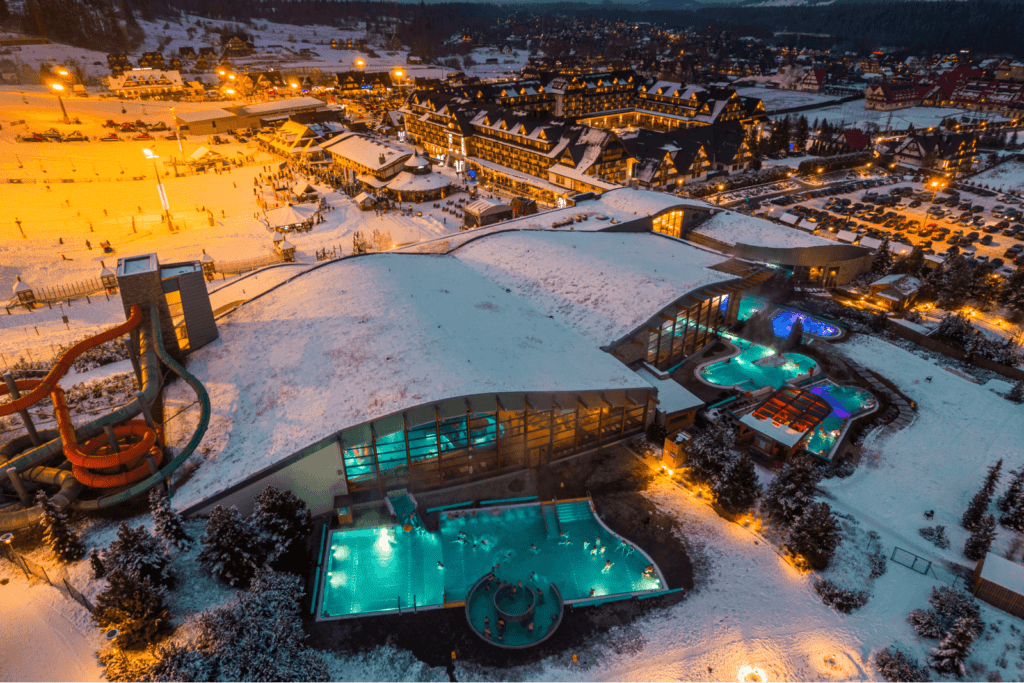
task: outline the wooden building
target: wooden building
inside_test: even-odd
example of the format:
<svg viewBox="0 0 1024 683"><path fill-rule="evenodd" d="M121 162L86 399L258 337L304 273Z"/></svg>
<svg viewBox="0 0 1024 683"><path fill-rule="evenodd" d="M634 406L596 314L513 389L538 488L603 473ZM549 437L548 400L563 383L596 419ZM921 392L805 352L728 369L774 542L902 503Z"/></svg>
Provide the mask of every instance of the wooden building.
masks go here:
<svg viewBox="0 0 1024 683"><path fill-rule="evenodd" d="M977 564L973 575L974 581L973 592L976 597L1015 616L1024 618L1024 566L1006 559L990 552Z"/></svg>

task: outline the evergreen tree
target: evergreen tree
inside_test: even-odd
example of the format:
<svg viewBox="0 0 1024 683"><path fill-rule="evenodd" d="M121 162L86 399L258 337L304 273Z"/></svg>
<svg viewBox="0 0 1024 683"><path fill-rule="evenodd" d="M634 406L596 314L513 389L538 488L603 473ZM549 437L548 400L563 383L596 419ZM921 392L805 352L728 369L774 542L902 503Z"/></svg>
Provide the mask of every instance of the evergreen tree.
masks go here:
<svg viewBox="0 0 1024 683"><path fill-rule="evenodd" d="M978 560L984 557L989 551L996 535L996 521L994 515L986 515L981 520L976 529L967 540L964 549L964 555L971 560Z"/></svg>
<svg viewBox="0 0 1024 683"><path fill-rule="evenodd" d="M885 237L877 250L872 263L871 270L872 275L881 277L889 273L893 266L895 261L893 254L891 250L889 240Z"/></svg>
<svg viewBox="0 0 1024 683"><path fill-rule="evenodd" d="M52 550L60 562L67 563L81 559L86 553L85 548L78 536L70 527L66 513L55 505L46 495L44 491L39 490L35 499L36 507L40 509L42 514L42 523L44 530L44 541Z"/></svg>
<svg viewBox="0 0 1024 683"><path fill-rule="evenodd" d="M115 570L122 570L124 574L136 574L151 581L155 587L170 588L174 583L174 578L170 571L168 554L159 541L142 526L133 528L123 521L118 528L118 535L104 554L103 562L109 574Z"/></svg>
<svg viewBox="0 0 1024 683"><path fill-rule="evenodd" d="M973 270L962 256L959 256L942 269L936 271L933 282L938 295L937 306L947 310L960 308L969 296L974 283L975 277Z"/></svg>
<svg viewBox="0 0 1024 683"><path fill-rule="evenodd" d="M1000 517L999 521L1002 526L1006 528L1020 533L1024 533L1024 492L1018 493L1009 510Z"/></svg>
<svg viewBox="0 0 1024 683"><path fill-rule="evenodd" d="M986 480L981 489L974 496L962 519L962 525L967 529L973 531L978 529L983 517L986 513L994 493L1001 472L1002 462L1001 458L997 463L989 468Z"/></svg>
<svg viewBox="0 0 1024 683"><path fill-rule="evenodd" d="M971 652L976 635L976 624L970 618L960 618L941 641L938 647L931 649L929 661L932 668L943 674L961 677L966 675L965 661Z"/></svg>
<svg viewBox="0 0 1024 683"><path fill-rule="evenodd" d="M306 634L302 628L299 603L303 593L302 578L261 569L254 575L250 588L239 595L229 604L203 613L196 621L196 636L189 645L171 645L160 650L150 677L156 681L207 680L262 681L271 680L298 680L321 681L330 679L326 664L320 652L305 645Z"/></svg>
<svg viewBox="0 0 1024 683"><path fill-rule="evenodd" d="M875 659L878 670L887 681L896 682L912 682L929 680L928 673L918 662L915 658L899 649L894 644L879 651Z"/></svg>
<svg viewBox="0 0 1024 683"><path fill-rule="evenodd" d="M97 596L92 618L101 628L117 628L120 632L118 641L121 648L133 648L152 642L156 636L169 623L169 613L165 603L166 591L163 587L155 584L147 576L143 576L133 569L111 568L107 575L108 587Z"/></svg>
<svg viewBox="0 0 1024 683"><path fill-rule="evenodd" d="M1019 471L1011 471L1012 478L1009 486L1002 496L999 497L996 504L998 509L1004 513L1008 512L1013 506L1013 504L1024 489L1024 467ZM1015 386L1024 386L1020 381Z"/></svg>
<svg viewBox="0 0 1024 683"><path fill-rule="evenodd" d="M1024 402L1024 380L1018 380L1011 389L1011 390L1007 395L1007 399L1014 403L1019 405Z"/></svg>
<svg viewBox="0 0 1024 683"><path fill-rule="evenodd" d="M259 538L267 562L272 563L289 554L302 549L305 540L313 531L312 516L305 503L294 496L291 491L284 491L268 485L257 497L254 511L250 520Z"/></svg>
<svg viewBox="0 0 1024 683"><path fill-rule="evenodd" d="M800 517L796 519L785 546L795 555L803 557L809 568L816 570L825 570L841 541L841 529L828 503L821 502L811 504Z"/></svg>
<svg viewBox="0 0 1024 683"><path fill-rule="evenodd" d="M217 578L233 586L243 587L248 585L255 571L262 564L261 549L259 542L259 536L251 524L242 518L236 507L224 508L218 505L211 512L207 521L205 533L201 541L202 549L198 556L199 562Z"/></svg>
<svg viewBox="0 0 1024 683"><path fill-rule="evenodd" d="M784 153L789 151L790 135L790 119L788 114L781 120L776 120L773 125L770 141L771 148L774 153Z"/></svg>
<svg viewBox="0 0 1024 683"><path fill-rule="evenodd" d="M106 570L99 551L97 548L93 548L90 552L89 556L93 579L98 579L103 578L106 574Z"/></svg>
<svg viewBox="0 0 1024 683"><path fill-rule="evenodd" d="M690 443L687 461L689 476L695 482L716 488L724 476L726 469L738 456L735 446L735 430L723 420L713 422L706 428L696 432Z"/></svg>
<svg viewBox="0 0 1024 683"><path fill-rule="evenodd" d="M724 509L734 514L745 513L753 508L761 494L761 484L753 462L749 456L744 453L729 464L726 468L723 476L715 491L718 502Z"/></svg>
<svg viewBox="0 0 1024 683"><path fill-rule="evenodd" d="M808 457L799 457L788 462L766 488L762 508L768 518L775 523L789 528L813 502L815 487L822 475Z"/></svg>
<svg viewBox="0 0 1024 683"><path fill-rule="evenodd" d="M166 547L173 546L180 550L184 550L191 546L191 538L186 531L180 515L171 509L167 495L161 487L154 487L149 495L150 511L154 521L154 534L164 541Z"/></svg>
<svg viewBox="0 0 1024 683"><path fill-rule="evenodd" d="M1010 276L1006 279L1000 295L1000 302L1013 312L1019 314L1024 313L1024 267L1017 267Z"/></svg>

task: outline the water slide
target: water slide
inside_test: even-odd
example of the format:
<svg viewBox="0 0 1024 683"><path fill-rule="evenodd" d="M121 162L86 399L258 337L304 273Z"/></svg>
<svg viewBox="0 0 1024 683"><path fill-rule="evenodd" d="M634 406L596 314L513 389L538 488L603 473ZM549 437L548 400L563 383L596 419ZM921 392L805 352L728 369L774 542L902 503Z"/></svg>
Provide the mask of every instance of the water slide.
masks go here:
<svg viewBox="0 0 1024 683"><path fill-rule="evenodd" d="M52 500L58 507L92 510L114 506L140 495L168 479L192 454L208 428L211 409L209 397L201 383L163 349L159 318L155 306L150 306L151 334L140 333L141 394L135 401L77 428L72 426L63 391L57 384L78 357L87 350L136 329L143 320L140 306L133 306L126 322L81 342L65 352L42 380L20 380L15 383L19 392L25 392L19 398L0 404L0 416L10 415L34 405L49 394L53 401L59 429L40 432L38 437L45 442L35 448L28 433L0 446L0 474L14 468L19 479L61 488ZM147 421L132 419L141 414L146 416L161 387L159 360L188 383L196 393L201 412L198 425L190 440L177 456L163 464L163 451L156 445L161 436L158 426ZM11 511L0 510L0 532L24 528L39 523L40 511L33 507L20 507ZM104 491L99 497L85 500L77 498L85 486ZM117 445L102 436L105 427L112 427ZM0 398L10 393L6 386L1 386ZM62 455L67 461L51 463Z"/></svg>

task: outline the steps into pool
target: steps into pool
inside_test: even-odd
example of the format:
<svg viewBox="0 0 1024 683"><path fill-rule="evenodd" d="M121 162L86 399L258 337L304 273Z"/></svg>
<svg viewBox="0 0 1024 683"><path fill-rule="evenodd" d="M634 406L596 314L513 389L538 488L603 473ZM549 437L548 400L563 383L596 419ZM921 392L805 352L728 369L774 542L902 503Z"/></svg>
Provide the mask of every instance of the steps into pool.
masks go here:
<svg viewBox="0 0 1024 683"><path fill-rule="evenodd" d="M557 504L557 513L559 521L563 524L584 520L591 520L592 518L589 501L583 500Z"/></svg>
<svg viewBox="0 0 1024 683"><path fill-rule="evenodd" d="M548 539L558 538L560 534L559 523L553 505L549 504L542 504L541 508L546 529Z"/></svg>
<svg viewBox="0 0 1024 683"><path fill-rule="evenodd" d="M389 496L387 500L391 509L397 520L399 525L403 525L410 524L415 527L422 528L423 524L417 512L417 505L415 500L410 493L404 493L394 497Z"/></svg>

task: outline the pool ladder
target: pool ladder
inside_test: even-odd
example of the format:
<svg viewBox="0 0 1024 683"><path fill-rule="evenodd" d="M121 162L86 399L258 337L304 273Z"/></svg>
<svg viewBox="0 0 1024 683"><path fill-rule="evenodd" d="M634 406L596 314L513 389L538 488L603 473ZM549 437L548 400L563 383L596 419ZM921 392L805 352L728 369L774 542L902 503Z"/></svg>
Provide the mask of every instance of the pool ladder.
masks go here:
<svg viewBox="0 0 1024 683"><path fill-rule="evenodd" d="M557 508L557 500L552 498L552 501L541 503L541 510L546 532L547 538L559 538L562 534L562 529L558 515ZM548 516L546 513L549 508L554 519L554 530L548 522ZM553 529L556 533L552 534Z"/></svg>

